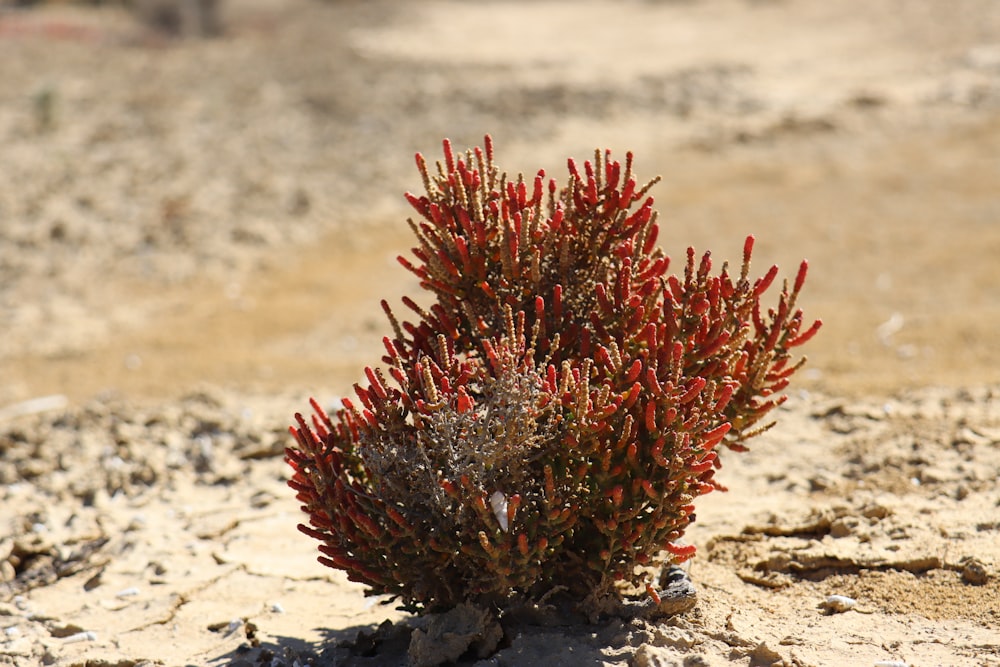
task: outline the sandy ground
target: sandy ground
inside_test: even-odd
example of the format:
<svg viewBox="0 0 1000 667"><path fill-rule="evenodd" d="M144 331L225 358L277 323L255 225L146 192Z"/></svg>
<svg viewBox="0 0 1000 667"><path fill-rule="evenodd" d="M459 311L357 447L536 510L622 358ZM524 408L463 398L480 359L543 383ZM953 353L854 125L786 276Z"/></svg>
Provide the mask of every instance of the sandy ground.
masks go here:
<svg viewBox="0 0 1000 667"><path fill-rule="evenodd" d="M0 665L403 664L409 626L375 627L406 618L315 562L314 544L294 529L300 519L281 457L290 418L312 396L331 406L378 356L385 325L377 301L416 293L416 284L393 260L410 247L402 191L420 188L411 155L436 156L443 136L468 147L492 133L503 168L563 175L566 156L588 157L596 147L635 151L638 175L665 177L654 191L661 217L661 244L676 258L689 245L735 259L748 232L757 235L757 266L812 264L802 306L825 322L778 424L745 455L728 457L720 476L731 492L703 497L689 539L700 551L688 569L700 595L695 610L655 626L638 622L516 628L490 665L1000 665L1000 265L1000 5L990 0L863 0L374 2L301 0L233 0L225 7L226 36L209 41L174 41L137 29L120 10L59 6L0 13ZM843 613L822 608L829 594L850 596L857 604Z"/></svg>

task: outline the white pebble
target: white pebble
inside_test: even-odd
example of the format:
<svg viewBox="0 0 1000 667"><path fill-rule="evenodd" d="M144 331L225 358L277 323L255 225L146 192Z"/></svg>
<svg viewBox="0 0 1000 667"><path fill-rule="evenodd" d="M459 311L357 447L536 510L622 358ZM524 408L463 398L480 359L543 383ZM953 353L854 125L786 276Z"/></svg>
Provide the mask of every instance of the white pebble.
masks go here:
<svg viewBox="0 0 1000 667"><path fill-rule="evenodd" d="M0 420L10 419L16 417L40 413L52 410L60 410L68 405L68 400L66 396L62 395L49 395L23 401L0 408Z"/></svg>
<svg viewBox="0 0 1000 667"><path fill-rule="evenodd" d="M68 644L88 641L92 642L97 640L97 636L95 632L91 631L84 631L86 632L81 632L70 635L64 638L64 643Z"/></svg>
<svg viewBox="0 0 1000 667"><path fill-rule="evenodd" d="M857 604L856 600L846 596L840 595L829 595L821 606L825 609L833 613L842 613L853 609Z"/></svg>
<svg viewBox="0 0 1000 667"><path fill-rule="evenodd" d="M508 532L509 528L508 521L508 504L506 496L501 491L495 491L489 499L491 507L498 521L503 532Z"/></svg>
<svg viewBox="0 0 1000 667"><path fill-rule="evenodd" d="M20 629L14 625L9 627L5 628L4 632L6 636L11 638L15 638L20 635Z"/></svg>
<svg viewBox="0 0 1000 667"><path fill-rule="evenodd" d="M126 597L135 596L139 594L139 589L136 587L130 587L119 591L115 596L121 598Z"/></svg>
<svg viewBox="0 0 1000 667"><path fill-rule="evenodd" d="M273 613L283 614L285 611L283 607L280 603L276 602L271 604L270 609Z"/></svg>
<svg viewBox="0 0 1000 667"><path fill-rule="evenodd" d="M243 625L243 618L233 618L229 623L226 632L227 635L231 634L235 632L240 629Z"/></svg>

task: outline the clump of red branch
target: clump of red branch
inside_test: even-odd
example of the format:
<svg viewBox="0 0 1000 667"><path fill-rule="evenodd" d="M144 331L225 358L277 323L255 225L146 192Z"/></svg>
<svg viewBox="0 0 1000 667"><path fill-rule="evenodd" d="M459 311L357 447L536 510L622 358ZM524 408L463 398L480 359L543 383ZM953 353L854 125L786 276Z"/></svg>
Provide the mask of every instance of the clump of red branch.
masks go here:
<svg viewBox="0 0 1000 667"><path fill-rule="evenodd" d="M785 283L771 309L760 302L777 275L777 266L755 280L749 276L753 237L745 239L742 267L736 275L689 248L681 276L668 274L669 259L656 245L658 227L649 188L633 175L631 153L622 164L601 152L581 166L570 159L568 184L561 189L541 171L531 180L509 178L496 167L489 136L484 146L457 156L446 140L443 160L432 169L416 155L426 195L406 195L419 217L409 223L417 239L413 260L399 259L435 298L426 309L406 297L414 321L400 321L383 301L395 335L384 339L386 370L366 368L367 383L332 416L314 402L311 421L296 414L295 446L286 453L295 474L290 482L310 520L300 530L320 541L321 562L414 610L443 609L465 601L502 606L561 590L578 600L615 590L617 580L642 586L657 596L638 565L690 559L696 548L677 543L694 517L694 499L717 488L718 445L741 451L746 440L771 426L761 420L785 398L781 393L804 360L793 361L789 351L811 339L821 322L805 325L796 301L808 271L804 261L791 285Z"/></svg>

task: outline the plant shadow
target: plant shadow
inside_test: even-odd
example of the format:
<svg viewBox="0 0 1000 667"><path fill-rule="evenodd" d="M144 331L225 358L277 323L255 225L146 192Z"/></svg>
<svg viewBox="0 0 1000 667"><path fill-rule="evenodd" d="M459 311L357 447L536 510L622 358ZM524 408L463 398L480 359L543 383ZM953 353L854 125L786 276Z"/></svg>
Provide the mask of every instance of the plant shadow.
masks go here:
<svg viewBox="0 0 1000 667"><path fill-rule="evenodd" d="M407 650L412 629L405 621L397 623L385 621L381 625L369 624L337 629L317 629L322 639L312 642L295 637L275 636L255 642L244 642L238 647L211 659L208 664L214 667L247 667L263 665L273 667L298 665L320 667L398 667L407 663Z"/></svg>
<svg viewBox="0 0 1000 667"><path fill-rule="evenodd" d="M412 630L424 624L421 619L408 619L395 623L386 620L380 625L359 625L346 628L319 630L322 638L314 642L279 635L261 641L255 646L245 643L210 660L208 664L214 667L308 667L405 667L408 663L408 652ZM554 667L602 667L608 663L609 656L627 657L633 651L621 637L612 638L598 628L577 624L549 626L516 623L493 656L483 658L475 656L471 650L456 661L446 663L455 667L544 664ZM509 636L517 637L512 643Z"/></svg>

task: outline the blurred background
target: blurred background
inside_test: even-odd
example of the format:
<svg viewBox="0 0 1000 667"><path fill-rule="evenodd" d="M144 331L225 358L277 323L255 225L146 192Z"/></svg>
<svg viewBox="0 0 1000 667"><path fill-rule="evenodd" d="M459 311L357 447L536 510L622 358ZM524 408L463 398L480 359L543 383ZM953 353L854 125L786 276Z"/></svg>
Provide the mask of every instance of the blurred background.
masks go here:
<svg viewBox="0 0 1000 667"><path fill-rule="evenodd" d="M365 365L378 362L387 327L377 302L419 292L416 283L394 260L411 247L403 192L422 187L412 159L417 150L436 160L445 137L464 150L493 135L501 168L565 178L565 158L587 159L596 148L634 152L639 177L664 177L655 190L663 247L679 264L688 245L737 261L746 234L757 236L756 272L776 262L790 278L802 258L810 259L810 276L800 306L826 326L808 347L810 362L798 385L803 390L844 395L885 394L927 385L967 386L1000 381L1000 5L994 0L623 0L403 0L30 1L0 2L0 405L56 393L76 402L101 393L170 398L201 384L237 389L347 392Z"/></svg>

